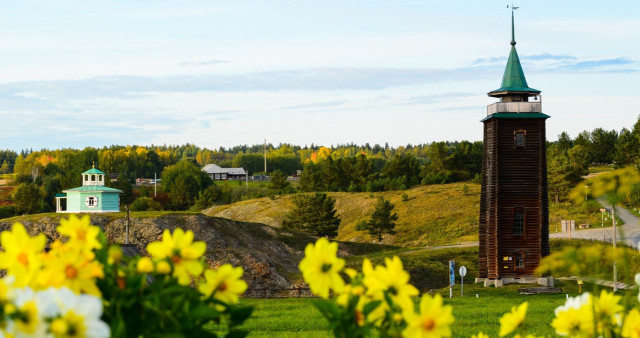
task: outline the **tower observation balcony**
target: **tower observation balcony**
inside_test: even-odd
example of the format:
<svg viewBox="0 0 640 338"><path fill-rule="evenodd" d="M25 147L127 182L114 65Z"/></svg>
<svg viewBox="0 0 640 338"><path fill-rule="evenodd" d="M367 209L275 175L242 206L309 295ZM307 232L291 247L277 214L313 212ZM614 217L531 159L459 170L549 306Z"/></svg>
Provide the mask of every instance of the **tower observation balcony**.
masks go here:
<svg viewBox="0 0 640 338"><path fill-rule="evenodd" d="M541 113L541 102L497 102L487 106L487 117L496 113Z"/></svg>

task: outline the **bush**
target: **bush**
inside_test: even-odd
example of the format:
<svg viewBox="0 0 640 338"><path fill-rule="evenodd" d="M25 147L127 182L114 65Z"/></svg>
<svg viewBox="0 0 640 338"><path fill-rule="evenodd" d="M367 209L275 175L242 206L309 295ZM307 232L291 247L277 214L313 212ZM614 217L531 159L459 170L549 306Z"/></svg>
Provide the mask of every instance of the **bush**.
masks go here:
<svg viewBox="0 0 640 338"><path fill-rule="evenodd" d="M22 183L17 186L13 192L12 196L15 206L17 213L22 214L31 214L40 212L46 208L45 204L42 198L40 190L35 184L31 183Z"/></svg>
<svg viewBox="0 0 640 338"><path fill-rule="evenodd" d="M640 205L640 183L635 183L631 188L626 200L626 204L631 207L639 207Z"/></svg>
<svg viewBox="0 0 640 338"><path fill-rule="evenodd" d="M0 219L12 217L17 215L17 213L14 206L0 206Z"/></svg>
<svg viewBox="0 0 640 338"><path fill-rule="evenodd" d="M161 204L158 202L149 197L139 197L135 199L135 200L131 205L130 210L133 211L158 211L163 209Z"/></svg>
<svg viewBox="0 0 640 338"><path fill-rule="evenodd" d="M597 201L593 200L589 200L581 205L580 207L583 211L583 212L588 214L593 213L598 213L602 207Z"/></svg>

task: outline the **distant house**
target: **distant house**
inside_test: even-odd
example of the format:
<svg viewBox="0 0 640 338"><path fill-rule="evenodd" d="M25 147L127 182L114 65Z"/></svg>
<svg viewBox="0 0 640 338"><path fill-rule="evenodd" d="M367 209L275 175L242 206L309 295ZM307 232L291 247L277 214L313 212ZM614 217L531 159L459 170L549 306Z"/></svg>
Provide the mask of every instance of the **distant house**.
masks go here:
<svg viewBox="0 0 640 338"><path fill-rule="evenodd" d="M223 168L218 166L214 164L207 164L202 170L208 174L212 179L217 181L222 180L244 180L247 174L243 168Z"/></svg>
<svg viewBox="0 0 640 338"><path fill-rule="evenodd" d="M91 169L82 173L83 181L83 185L80 187L64 190L62 194L56 194L56 213L94 213L119 212L119 196L122 192L121 190L108 187L105 186L105 173L95 168Z"/></svg>

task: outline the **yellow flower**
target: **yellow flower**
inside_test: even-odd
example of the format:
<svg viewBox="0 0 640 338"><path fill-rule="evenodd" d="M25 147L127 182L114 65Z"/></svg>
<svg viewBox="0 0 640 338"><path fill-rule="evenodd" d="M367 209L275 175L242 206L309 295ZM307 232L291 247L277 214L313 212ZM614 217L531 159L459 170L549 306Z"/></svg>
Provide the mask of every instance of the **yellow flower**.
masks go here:
<svg viewBox="0 0 640 338"><path fill-rule="evenodd" d="M589 337L593 335L593 313L591 307L587 305L577 308L567 308L561 311L556 311L556 316L552 321L551 325L559 336L567 336L580 338L581 337Z"/></svg>
<svg viewBox="0 0 640 338"><path fill-rule="evenodd" d="M3 231L0 237L0 243L4 249L0 254L0 269L7 269L7 274L15 277L15 287L22 287L28 285L37 273L41 266L41 260L40 255L43 250L46 243L46 238L43 233L33 237L28 235L23 225L19 223L15 223L10 231Z"/></svg>
<svg viewBox="0 0 640 338"><path fill-rule="evenodd" d="M336 298L336 303L341 306L346 307L348 304L352 296L361 296L365 294L365 289L362 285L346 284L343 289L343 290ZM361 303L363 299L361 297L359 303ZM359 308L362 310L362 307Z"/></svg>
<svg viewBox="0 0 640 338"><path fill-rule="evenodd" d="M329 297L329 290L331 289L338 293L342 292L345 283L338 273L343 269L345 263L344 259L338 258L337 255L338 244L334 242L330 243L326 238L320 238L315 245L309 243L305 249L305 256L299 264L299 268L303 275L303 278L310 288L312 292L325 299Z"/></svg>
<svg viewBox="0 0 640 338"><path fill-rule="evenodd" d="M97 296L102 295L96 285L96 278L100 278L104 276L103 268L101 264L93 260L93 256L77 250L66 250L64 251L50 251L47 256L47 262L38 278L37 285L41 288L53 287L58 288L65 286L78 294L84 293Z"/></svg>
<svg viewBox="0 0 640 338"><path fill-rule="evenodd" d="M393 303L399 306L402 312L414 313L414 302L411 297L419 294L419 292L413 285L409 284L410 275L403 269L403 265L400 259L396 255L391 259L385 257L385 266L376 266L375 269L371 269L369 260L364 262L363 267L364 276L363 283L368 289L367 293L375 299L384 300L384 291L388 292ZM388 304L384 302L382 308L388 308Z"/></svg>
<svg viewBox="0 0 640 338"><path fill-rule="evenodd" d="M160 260L162 261L158 261L156 265L156 272L159 274L169 274L171 271L171 267L169 263L165 260Z"/></svg>
<svg viewBox="0 0 640 338"><path fill-rule="evenodd" d="M442 297L438 294L434 297L426 294L422 296L420 304L420 314L411 313L407 315L406 319L408 326L403 332L404 337L447 337L451 336L451 332L450 325L454 322L454 318L452 314L452 306L443 306L443 302Z"/></svg>
<svg viewBox="0 0 640 338"><path fill-rule="evenodd" d="M621 297L612 293L602 290L600 296L594 300L596 318L598 322L605 321L608 323L616 323L616 315L623 311L623 306L619 304Z"/></svg>
<svg viewBox="0 0 640 338"><path fill-rule="evenodd" d="M0 309L8 302L9 302L10 298L9 293L10 295L10 282L8 282L7 278L3 278L1 279L0 280ZM2 322L1 316L0 318L0 322Z"/></svg>
<svg viewBox="0 0 640 338"><path fill-rule="evenodd" d="M53 320L50 325L50 330L52 334L55 338L61 338L84 337L86 333L87 329L85 325L85 320L84 316L76 314L73 310L69 310L62 316Z"/></svg>
<svg viewBox="0 0 640 338"><path fill-rule="evenodd" d="M397 323L401 323L404 319L402 315L403 314L397 313L396 312L393 316L393 320Z"/></svg>
<svg viewBox="0 0 640 338"><path fill-rule="evenodd" d="M108 251L108 264L110 265L117 264L122 260L123 256L122 250L121 250L120 246L116 245L110 245Z"/></svg>
<svg viewBox="0 0 640 338"><path fill-rule="evenodd" d="M98 240L98 236L100 231L99 227L90 225L90 218L88 214L80 218L72 214L71 214L68 220L66 219L61 219L60 223L61 225L57 227L57 231L62 235L70 237L67 244L85 251L91 251L94 249L100 249L102 246Z"/></svg>
<svg viewBox="0 0 640 338"><path fill-rule="evenodd" d="M190 282L190 275L197 276L201 275L204 269L203 265L198 259L203 255L206 250L206 244L201 241L193 242L194 235L192 231L184 232L181 228L176 228L172 236L169 230L165 230L161 242L156 242L150 243L147 247L148 253L155 259L169 259L173 265L173 276L177 278L179 283L187 286Z"/></svg>
<svg viewBox="0 0 640 338"><path fill-rule="evenodd" d="M154 271L154 267L153 263L150 258L146 257L141 257L138 261L136 266L137 272L142 274L146 274L150 273Z"/></svg>
<svg viewBox="0 0 640 338"><path fill-rule="evenodd" d="M199 291L206 297L213 295L213 297L227 304L234 304L238 302L238 296L245 292L248 286L246 282L241 279L243 272L242 267L234 267L229 264L225 264L216 270L207 270L204 272L205 282L198 287Z"/></svg>
<svg viewBox="0 0 640 338"><path fill-rule="evenodd" d="M502 337L511 333L517 329L523 322L527 312L528 302L525 302L517 307L513 305L511 312L505 314L500 318L500 322L501 326L500 329L499 336Z"/></svg>
<svg viewBox="0 0 640 338"><path fill-rule="evenodd" d="M622 329L622 337L640 338L640 312L636 309L632 309L628 314L624 320L624 325Z"/></svg>
<svg viewBox="0 0 640 338"><path fill-rule="evenodd" d="M17 318L15 322L19 331L27 334L34 334L38 328L40 324L40 320L38 316L38 309L35 300L32 300L25 303L18 309L15 311L18 313Z"/></svg>
<svg viewBox="0 0 640 338"><path fill-rule="evenodd" d="M472 335L472 338L488 338L490 337L482 332L480 332L476 335Z"/></svg>

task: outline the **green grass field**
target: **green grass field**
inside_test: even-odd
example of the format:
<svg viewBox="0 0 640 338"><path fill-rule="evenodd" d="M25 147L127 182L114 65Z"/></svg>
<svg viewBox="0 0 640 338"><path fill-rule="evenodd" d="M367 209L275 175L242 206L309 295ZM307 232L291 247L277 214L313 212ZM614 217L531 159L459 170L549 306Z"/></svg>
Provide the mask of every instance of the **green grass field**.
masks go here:
<svg viewBox="0 0 640 338"><path fill-rule="evenodd" d="M512 306L516 306L525 301L529 302L529 307L525 324L528 331L537 335L554 336L554 331L550 324L554 316L554 309L565 303L566 295L574 296L578 294L577 284L572 281L557 281L557 285L563 289L563 293L552 295L520 295L517 291L520 285L511 285L500 288L487 288L473 283L470 277L468 283L464 287L465 295L461 297L459 284L454 287L454 297L450 299L448 288L439 290L445 300L445 304L453 306L453 314L455 318L452 328L454 337L468 337L481 331L492 337L497 337L499 329L499 318L505 313L510 311ZM254 306L254 313L242 327L251 331L250 337L332 337L331 332L326 329L327 322L312 304L317 299L309 298L265 299L245 299L241 299L241 304ZM593 286L584 284L584 290L593 290ZM632 298L637 295L637 291L631 291L628 297Z"/></svg>
<svg viewBox="0 0 640 338"><path fill-rule="evenodd" d="M455 321L452 327L454 337L468 337L481 331L492 337L497 337L499 329L499 318L505 313L525 301L529 302L528 314L525 323L529 332L544 336L555 336L554 329L549 325L554 317L554 309L565 302L567 294L572 297L579 294L577 282L573 280L556 280L556 287L562 288L562 294L546 295L519 295L518 288L531 285L509 285L500 288L488 287L473 283L477 270L477 247L456 247L436 250L427 249L389 248L381 251L346 257L347 266L360 270L363 257L371 259L374 264L383 264L384 258L398 255L403 262L404 267L411 275L411 283L418 288L421 294L429 291L439 293L444 297L446 304L452 305ZM313 305L314 298L262 299L243 298L240 303L254 307L254 315L242 326L251 332L250 337L331 337L326 321ZM464 286L464 296L460 297L461 289L459 275L453 290L453 298L449 299L448 278L448 262L451 258L456 261L456 267L464 265L468 270ZM584 247L594 243L582 240L567 241L563 240L551 240L552 252L560 251L567 246ZM617 293L625 296L631 302L637 302L637 288ZM601 287L585 282L582 290L597 293ZM619 265L621 281L625 264L636 264L630 261Z"/></svg>

